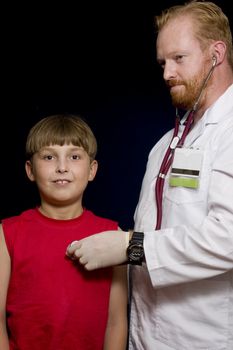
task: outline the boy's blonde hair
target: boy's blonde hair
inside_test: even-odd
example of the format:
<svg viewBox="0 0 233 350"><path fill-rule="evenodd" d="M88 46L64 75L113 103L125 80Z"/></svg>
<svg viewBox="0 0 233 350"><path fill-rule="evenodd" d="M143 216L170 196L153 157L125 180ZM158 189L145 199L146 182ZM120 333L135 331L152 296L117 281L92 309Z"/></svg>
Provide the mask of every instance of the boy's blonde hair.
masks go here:
<svg viewBox="0 0 233 350"><path fill-rule="evenodd" d="M87 124L81 117L77 115L65 114L58 114L45 117L33 126L29 132L26 143L26 155L27 159L31 159L34 153L38 152L42 148L47 146L56 144L61 146L65 144L72 144L81 147L86 151L89 156L91 160L94 160L97 152L97 142L95 137L91 129Z"/></svg>

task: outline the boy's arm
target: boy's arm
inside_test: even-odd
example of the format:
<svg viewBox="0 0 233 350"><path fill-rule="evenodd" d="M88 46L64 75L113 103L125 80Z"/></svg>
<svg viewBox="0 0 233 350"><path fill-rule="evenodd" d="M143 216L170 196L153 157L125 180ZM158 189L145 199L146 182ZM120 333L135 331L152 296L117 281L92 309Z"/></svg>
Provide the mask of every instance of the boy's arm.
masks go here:
<svg viewBox="0 0 233 350"><path fill-rule="evenodd" d="M127 310L128 289L127 286L127 266L120 266L113 268L113 276L110 294L109 309L109 313L106 331L105 335L104 350L126 350L128 329Z"/></svg>
<svg viewBox="0 0 233 350"><path fill-rule="evenodd" d="M3 232L2 225L0 225L0 349L9 350L9 344L6 326L6 300L8 287L10 276L10 272L11 266L10 257L7 249Z"/></svg>

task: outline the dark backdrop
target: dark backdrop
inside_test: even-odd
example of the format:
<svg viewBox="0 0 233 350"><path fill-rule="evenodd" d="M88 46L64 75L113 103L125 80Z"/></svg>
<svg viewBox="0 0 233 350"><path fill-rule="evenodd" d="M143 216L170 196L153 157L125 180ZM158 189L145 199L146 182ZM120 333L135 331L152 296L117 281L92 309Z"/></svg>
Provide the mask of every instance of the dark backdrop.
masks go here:
<svg viewBox="0 0 233 350"><path fill-rule="evenodd" d="M89 185L84 198L84 205L96 213L117 220L124 230L133 226L133 213L137 203L148 154L153 145L167 130L173 126L174 112L159 69L156 64L155 53L155 38L153 20L154 15L170 5L182 3L181 1L164 1L159 5L144 1L132 5L128 4L129 8L125 10L125 5L111 3L102 7L88 3L88 8L79 8L79 4L53 4L14 5L5 8L2 49L2 70L1 161L1 197L0 218L15 215L23 210L36 205L38 201L37 193L34 187L26 178L24 171L24 147L27 134L31 126L44 116L55 113L69 112L81 114L93 129L98 141L98 153L99 169L95 181ZM228 1L217 1L229 17L232 25L233 20Z"/></svg>

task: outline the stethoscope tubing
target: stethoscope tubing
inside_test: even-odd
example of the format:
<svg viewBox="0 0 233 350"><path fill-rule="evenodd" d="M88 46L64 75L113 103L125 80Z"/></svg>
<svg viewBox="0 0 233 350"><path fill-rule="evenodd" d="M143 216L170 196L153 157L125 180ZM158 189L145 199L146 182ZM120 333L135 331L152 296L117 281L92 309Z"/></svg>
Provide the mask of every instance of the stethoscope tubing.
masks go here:
<svg viewBox="0 0 233 350"><path fill-rule="evenodd" d="M155 230L161 229L162 217L162 211L163 191L164 187L165 179L173 160L175 148L178 147L182 147L187 135L190 130L193 123L194 117L194 110L191 110L187 118L185 123L185 127L182 134L179 139L178 135L180 119L177 115L173 135L171 141L163 159L156 182L155 189L155 193L157 209L157 217Z"/></svg>

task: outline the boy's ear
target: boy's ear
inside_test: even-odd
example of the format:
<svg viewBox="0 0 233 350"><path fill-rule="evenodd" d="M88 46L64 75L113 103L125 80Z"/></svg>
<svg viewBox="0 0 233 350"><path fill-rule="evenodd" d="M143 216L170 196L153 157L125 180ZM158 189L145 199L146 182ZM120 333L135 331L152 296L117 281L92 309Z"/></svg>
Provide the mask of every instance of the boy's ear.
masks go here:
<svg viewBox="0 0 233 350"><path fill-rule="evenodd" d="M35 181L35 178L33 172L33 166L31 161L29 160L28 159L25 163L25 170L28 177L30 181Z"/></svg>
<svg viewBox="0 0 233 350"><path fill-rule="evenodd" d="M89 179L87 180L92 181L93 181L97 172L98 166L98 162L95 160L93 160L90 165Z"/></svg>

